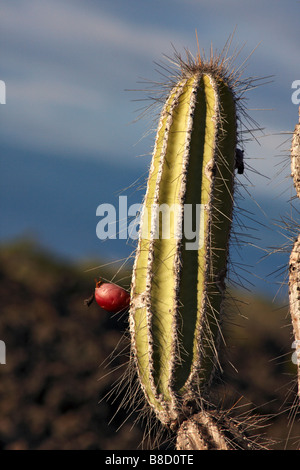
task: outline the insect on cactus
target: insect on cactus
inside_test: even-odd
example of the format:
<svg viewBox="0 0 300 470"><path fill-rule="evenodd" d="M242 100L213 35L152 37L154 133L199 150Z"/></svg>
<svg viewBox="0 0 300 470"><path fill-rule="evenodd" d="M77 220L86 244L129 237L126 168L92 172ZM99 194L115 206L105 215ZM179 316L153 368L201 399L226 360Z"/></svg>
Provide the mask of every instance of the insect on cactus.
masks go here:
<svg viewBox="0 0 300 470"><path fill-rule="evenodd" d="M243 151L236 147L240 145L241 119L246 112L241 99L245 91L251 87L253 79L240 80L242 70L233 66L234 57L228 57L229 40L220 55L211 52L209 60L201 56L198 43L198 53L195 60L188 50L186 61L177 53L173 62L180 72L174 77L160 117L140 225L140 234L132 277L130 313L129 318L132 355L141 388L147 401L163 425L178 430L177 449L232 448L222 430L226 429L229 436L229 426L225 420L220 420L203 405L209 401L209 392L214 374L219 367L218 346L222 335L221 331L230 234L233 214L234 173L243 173ZM188 219L187 208L198 217L195 232L196 244L191 248L190 239L182 228ZM177 208L169 213L167 236L163 224L162 207ZM244 440L243 448L249 448L250 444Z"/></svg>

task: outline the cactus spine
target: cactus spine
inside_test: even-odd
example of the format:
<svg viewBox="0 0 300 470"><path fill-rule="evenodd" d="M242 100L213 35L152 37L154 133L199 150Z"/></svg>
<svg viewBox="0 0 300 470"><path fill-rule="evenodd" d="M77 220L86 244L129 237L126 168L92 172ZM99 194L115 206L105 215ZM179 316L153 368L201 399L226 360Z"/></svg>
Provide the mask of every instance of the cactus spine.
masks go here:
<svg viewBox="0 0 300 470"><path fill-rule="evenodd" d="M162 423L168 425L181 422L188 405L193 409L195 402L203 397L217 366L224 283L227 266L228 245L232 218L235 158L237 139L236 109L233 88L221 65L212 62L203 64L199 55L197 63L183 64L183 72L178 82L170 92L160 117L141 220L140 235L134 267L132 281L130 319L131 345L140 383L147 400ZM180 238L177 232L185 225L188 206L198 213L200 222L196 236L198 248L191 250L185 229ZM164 206L178 208L170 215L169 236L165 237L158 208Z"/></svg>
<svg viewBox="0 0 300 470"><path fill-rule="evenodd" d="M289 266L289 290L290 310L295 340L297 362L298 376L298 395L300 399L300 233L294 244L291 252ZM295 127L292 141L291 152L291 172L298 197L300 197L300 106L299 109L299 122Z"/></svg>

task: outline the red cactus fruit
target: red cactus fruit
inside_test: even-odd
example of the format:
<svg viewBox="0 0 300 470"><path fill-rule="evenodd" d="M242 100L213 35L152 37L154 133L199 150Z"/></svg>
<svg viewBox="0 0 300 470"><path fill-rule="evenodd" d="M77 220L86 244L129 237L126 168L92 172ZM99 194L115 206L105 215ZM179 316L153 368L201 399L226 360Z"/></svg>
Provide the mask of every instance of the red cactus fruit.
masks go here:
<svg viewBox="0 0 300 470"><path fill-rule="evenodd" d="M125 290L119 286L115 284L102 282L101 280L96 282L95 295L95 299L99 306L109 312L117 312L123 310L129 306L130 300L130 294Z"/></svg>

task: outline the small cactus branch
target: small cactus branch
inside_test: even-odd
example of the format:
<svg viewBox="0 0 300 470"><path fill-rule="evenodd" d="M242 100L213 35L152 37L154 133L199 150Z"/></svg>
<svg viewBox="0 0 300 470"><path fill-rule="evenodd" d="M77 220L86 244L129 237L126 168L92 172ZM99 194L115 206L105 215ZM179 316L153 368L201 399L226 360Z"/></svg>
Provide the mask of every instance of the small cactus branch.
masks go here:
<svg viewBox="0 0 300 470"><path fill-rule="evenodd" d="M177 433L176 450L257 450L264 447L259 443L249 439L245 430L242 425L237 423L227 415L216 411L203 411L192 416L187 420L182 423Z"/></svg>
<svg viewBox="0 0 300 470"><path fill-rule="evenodd" d="M230 450L224 438L222 431L209 415L204 412L202 412L194 415L189 419L181 424L177 434L176 449L179 450Z"/></svg>

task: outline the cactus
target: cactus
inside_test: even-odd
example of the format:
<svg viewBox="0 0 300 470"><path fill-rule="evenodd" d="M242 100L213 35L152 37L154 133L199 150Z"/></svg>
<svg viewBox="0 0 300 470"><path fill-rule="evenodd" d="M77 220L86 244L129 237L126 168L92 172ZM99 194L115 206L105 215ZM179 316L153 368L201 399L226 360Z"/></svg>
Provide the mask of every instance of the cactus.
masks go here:
<svg viewBox="0 0 300 470"><path fill-rule="evenodd" d="M300 302L300 268L300 234L294 243L290 257L289 264L289 291L290 311L295 341L297 362L298 378L298 395L300 399ZM300 197L300 164L299 166L300 158L300 106L299 108L299 122L295 127L292 141L291 152L291 174L293 178L294 184L298 197Z"/></svg>
<svg viewBox="0 0 300 470"><path fill-rule="evenodd" d="M200 64L190 75L183 78L171 91L161 115L145 201L141 228L142 236L139 242L134 268L131 299L130 322L134 354L136 358L140 379L145 395L161 421L166 424L180 419L181 410L193 397L193 388L201 382L205 387L209 384L217 359L216 355L227 259L229 234L232 217L233 176L235 163L236 135L236 116L234 95L230 87L221 75L204 71ZM176 238L178 223L182 226L186 204L205 208L201 221L204 238L198 249L188 249L186 237ZM163 238L161 223L158 229L158 238L154 237L159 221L158 207L164 205L179 207L170 223L170 237Z"/></svg>
<svg viewBox="0 0 300 470"><path fill-rule="evenodd" d="M199 53L195 61L189 53L186 63L178 56L181 72L177 82L168 95L160 117L141 220L140 235L132 277L130 316L129 320L133 355L140 383L147 400L162 423L169 426L179 425L188 414L193 412L206 395L218 364L218 345L220 338L229 238L232 219L235 166L242 173L242 151L237 149L236 75L230 68L225 53L204 62ZM186 221L187 208L195 209L199 222L196 235L196 249L191 249L186 233L182 234L182 228ZM176 208L170 216L167 237L162 226L159 207Z"/></svg>

